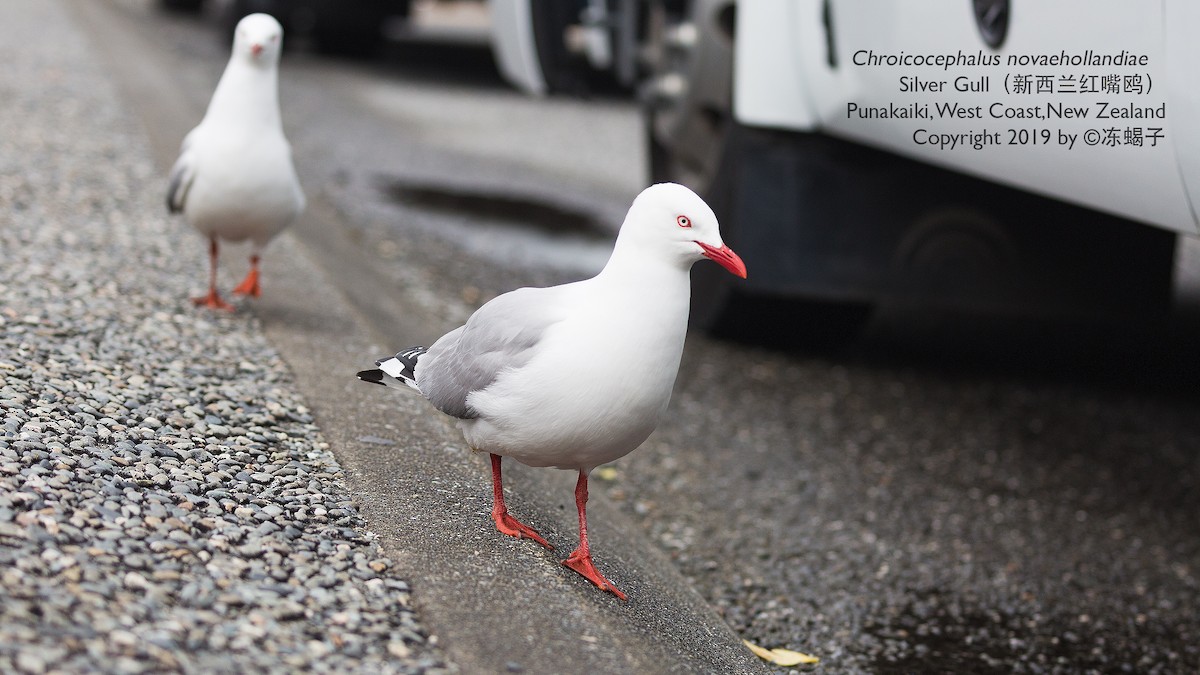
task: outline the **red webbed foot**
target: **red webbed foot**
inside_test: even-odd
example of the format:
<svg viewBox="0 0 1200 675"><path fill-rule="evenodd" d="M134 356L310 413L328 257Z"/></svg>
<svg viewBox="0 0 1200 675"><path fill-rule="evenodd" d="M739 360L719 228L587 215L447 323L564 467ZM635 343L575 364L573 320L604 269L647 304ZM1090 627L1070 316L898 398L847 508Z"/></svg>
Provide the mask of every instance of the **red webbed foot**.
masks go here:
<svg viewBox="0 0 1200 675"><path fill-rule="evenodd" d="M259 275L257 267L252 267L241 283L232 291L234 294L248 296L257 298L261 296L261 290L259 282Z"/></svg>
<svg viewBox="0 0 1200 675"><path fill-rule="evenodd" d="M547 542L543 537L532 528L518 521L506 512L499 513L493 512L493 518L497 528L501 533L518 538L529 538L550 550L554 550L554 547Z"/></svg>
<svg viewBox="0 0 1200 675"><path fill-rule="evenodd" d="M213 288L207 295L193 298L192 299L193 304L197 306L233 312L234 307L222 299L217 292Z"/></svg>
<svg viewBox="0 0 1200 675"><path fill-rule="evenodd" d="M530 527L518 521L508 513L505 503L502 484L502 456L495 454L490 454L492 470L494 504L492 512L492 516L497 528L501 533L518 538L526 537L531 539L550 550L555 550L543 537Z"/></svg>
<svg viewBox="0 0 1200 675"><path fill-rule="evenodd" d="M562 564L575 571L594 584L601 590L611 592L622 600L627 600L627 596L597 570L589 553L584 552L577 548Z"/></svg>

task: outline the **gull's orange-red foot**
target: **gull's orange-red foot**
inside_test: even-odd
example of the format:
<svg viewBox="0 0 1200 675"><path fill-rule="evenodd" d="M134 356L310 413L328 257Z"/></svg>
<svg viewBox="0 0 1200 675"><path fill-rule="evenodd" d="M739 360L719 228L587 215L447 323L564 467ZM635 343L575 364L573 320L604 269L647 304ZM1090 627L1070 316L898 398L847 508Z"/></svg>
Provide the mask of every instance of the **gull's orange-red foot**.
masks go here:
<svg viewBox="0 0 1200 675"><path fill-rule="evenodd" d="M214 309L216 309L233 312L235 307L224 301L214 289L209 291L208 295L192 298L193 305Z"/></svg>
<svg viewBox="0 0 1200 675"><path fill-rule="evenodd" d="M577 548L562 564L575 571L604 591L609 591L622 600L627 600L627 596L597 570L594 565L590 555Z"/></svg>
<svg viewBox="0 0 1200 675"><path fill-rule="evenodd" d="M518 538L529 538L545 547L549 550L554 550L554 547L547 542L543 537L532 528L518 521L506 512L499 513L493 512L493 518L497 528L501 533Z"/></svg>
<svg viewBox="0 0 1200 675"><path fill-rule="evenodd" d="M552 546L532 528L518 521L508 514L504 498L502 482L502 456L492 453L490 457L492 470L494 504L492 512L492 516L497 528L501 533L518 538L527 537L540 544L550 550L555 550Z"/></svg>
<svg viewBox="0 0 1200 675"><path fill-rule="evenodd" d="M248 296L257 298L261 296L261 290L259 282L259 274L257 268L252 268L244 279L232 292L235 294Z"/></svg>

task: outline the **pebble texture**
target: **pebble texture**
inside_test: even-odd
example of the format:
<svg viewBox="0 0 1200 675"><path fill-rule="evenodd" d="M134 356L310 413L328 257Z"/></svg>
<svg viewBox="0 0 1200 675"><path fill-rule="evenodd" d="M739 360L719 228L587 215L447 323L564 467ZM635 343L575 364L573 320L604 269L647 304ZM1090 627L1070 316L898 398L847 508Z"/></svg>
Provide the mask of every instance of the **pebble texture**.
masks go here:
<svg viewBox="0 0 1200 675"><path fill-rule="evenodd" d="M343 484L341 471L301 402L290 391L289 375L246 311L229 314L195 310L188 300L205 282L204 243L181 222L168 219L160 198L166 183L152 163L135 126L58 3L6 3L0 34L0 213L7 214L0 229L0 587L0 672L371 672L447 672L410 607L409 587L383 555Z"/></svg>

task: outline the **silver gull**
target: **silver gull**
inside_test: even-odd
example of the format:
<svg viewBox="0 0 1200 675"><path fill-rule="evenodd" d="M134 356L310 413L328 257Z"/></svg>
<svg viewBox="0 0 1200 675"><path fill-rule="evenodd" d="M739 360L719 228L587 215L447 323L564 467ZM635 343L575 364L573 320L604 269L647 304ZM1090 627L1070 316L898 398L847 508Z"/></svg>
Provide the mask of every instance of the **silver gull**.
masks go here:
<svg viewBox="0 0 1200 675"><path fill-rule="evenodd" d="M579 544L564 563L600 588L625 599L625 594L595 569L588 546L586 518L588 472L632 452L650 435L667 409L683 351L689 309L690 267L697 261L708 257L739 277L746 278L745 264L721 239L715 214L700 197L682 185L665 183L649 187L635 199L622 226L608 263L595 278L546 288L522 288L499 296L479 308L464 325L439 338L430 348L414 347L377 362L378 368L357 373L360 379L378 384L405 384L423 394L440 411L455 418L470 448L491 454L494 504L492 516L499 531L510 536L527 537L548 548L554 548L532 528L509 515L503 498L501 457L510 457L530 466L578 470L575 494L579 520Z"/></svg>
<svg viewBox="0 0 1200 675"><path fill-rule="evenodd" d="M193 299L195 304L220 309L232 309L217 293L216 285L219 239L252 242L249 273L233 293L259 297L259 261L264 246L296 218L306 204L293 164L291 148L283 133L278 97L278 65L283 38L281 25L268 14L250 14L237 23L231 57L201 122L184 138L180 155L170 173L167 203L170 213L183 213L187 221L210 240L210 279L208 295Z"/></svg>

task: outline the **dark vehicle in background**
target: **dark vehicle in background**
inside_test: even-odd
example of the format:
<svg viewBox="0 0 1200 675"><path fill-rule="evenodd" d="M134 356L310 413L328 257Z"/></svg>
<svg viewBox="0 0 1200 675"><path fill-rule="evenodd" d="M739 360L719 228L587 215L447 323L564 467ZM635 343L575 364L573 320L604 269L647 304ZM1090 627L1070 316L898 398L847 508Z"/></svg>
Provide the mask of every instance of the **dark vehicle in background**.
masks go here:
<svg viewBox="0 0 1200 675"><path fill-rule="evenodd" d="M386 27L390 21L403 20L410 16L411 0L159 0L164 9L201 12L207 6L216 16L223 29L231 35L233 26L244 16L258 12L270 14L280 21L286 35L310 39L318 51L333 54L370 54L376 51L384 41Z"/></svg>

